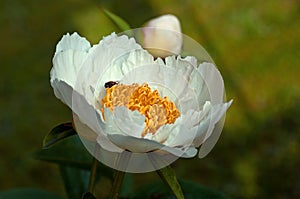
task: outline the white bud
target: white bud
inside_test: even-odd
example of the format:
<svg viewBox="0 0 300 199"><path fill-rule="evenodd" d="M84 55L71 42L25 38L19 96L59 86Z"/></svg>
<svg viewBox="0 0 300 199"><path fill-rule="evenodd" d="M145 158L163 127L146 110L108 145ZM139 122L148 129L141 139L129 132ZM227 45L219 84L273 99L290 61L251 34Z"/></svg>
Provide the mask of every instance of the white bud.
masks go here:
<svg viewBox="0 0 300 199"><path fill-rule="evenodd" d="M153 19L149 21L143 29L143 47L149 51L154 57L165 57L171 55L178 55L181 53L182 45L182 37L180 23L176 16L168 14L169 15L164 15Z"/></svg>

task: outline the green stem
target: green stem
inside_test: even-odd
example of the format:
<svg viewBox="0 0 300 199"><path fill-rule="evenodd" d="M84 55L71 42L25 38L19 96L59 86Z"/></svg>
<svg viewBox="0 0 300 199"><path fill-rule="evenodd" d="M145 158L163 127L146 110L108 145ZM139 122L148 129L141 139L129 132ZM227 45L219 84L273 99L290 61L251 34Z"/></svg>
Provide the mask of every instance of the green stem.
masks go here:
<svg viewBox="0 0 300 199"><path fill-rule="evenodd" d="M125 174L125 172L121 171L116 171L113 184L112 189L110 195L110 199L118 199L119 197L119 196L121 189Z"/></svg>
<svg viewBox="0 0 300 199"><path fill-rule="evenodd" d="M127 167L131 156L131 154L130 152L125 150L120 154L119 155L118 159L116 162L116 167L117 169L115 173L114 180L111 191L110 195L110 199L118 199L121 189L125 174L124 169L125 171Z"/></svg>
<svg viewBox="0 0 300 199"><path fill-rule="evenodd" d="M98 162L96 158L94 156L91 169L89 183L88 188L88 192L93 193L94 189L95 181L96 177L97 169Z"/></svg>

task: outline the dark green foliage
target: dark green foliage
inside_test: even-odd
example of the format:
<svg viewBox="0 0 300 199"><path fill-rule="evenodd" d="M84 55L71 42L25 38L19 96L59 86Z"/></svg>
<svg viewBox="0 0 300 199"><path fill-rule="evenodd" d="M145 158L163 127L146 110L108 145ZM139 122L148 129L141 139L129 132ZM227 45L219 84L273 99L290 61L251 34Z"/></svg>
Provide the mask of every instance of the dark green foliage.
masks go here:
<svg viewBox="0 0 300 199"><path fill-rule="evenodd" d="M84 193L88 190L88 186L90 173L88 170L85 170L74 167L60 165L60 169L62 178L64 182L65 188L65 190L67 194L69 199L76 199L76 198L80 199Z"/></svg>
<svg viewBox="0 0 300 199"><path fill-rule="evenodd" d="M184 195L185 199L228 199L228 197L227 197L222 194L221 193L209 188L205 187L202 186L194 182L184 181L180 180L179 182L182 188ZM138 190L135 199L175 199L176 197L172 193L168 187L161 181L155 181L157 182L152 182Z"/></svg>
<svg viewBox="0 0 300 199"><path fill-rule="evenodd" d="M43 190L35 189L27 189L23 188L25 189L13 189L1 192L0 193L0 198L3 199L42 199L62 199L64 198L53 193L48 192Z"/></svg>

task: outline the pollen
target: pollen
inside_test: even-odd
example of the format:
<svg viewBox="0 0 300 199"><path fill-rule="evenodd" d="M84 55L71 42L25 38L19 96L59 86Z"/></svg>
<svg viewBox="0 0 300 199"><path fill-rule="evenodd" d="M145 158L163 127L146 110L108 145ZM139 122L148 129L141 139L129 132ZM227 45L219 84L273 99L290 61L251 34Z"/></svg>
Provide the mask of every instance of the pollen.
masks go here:
<svg viewBox="0 0 300 199"><path fill-rule="evenodd" d="M158 90L152 91L148 84L144 83L141 85L134 83L130 85L118 84L106 89L106 96L102 100L102 105L101 109L103 117L104 115L104 107L109 108L113 112L114 108L118 106L124 106L133 111L137 110L143 115L145 116L145 123L146 125L142 133L142 138L149 133L155 134L158 129L162 126L166 124L173 124L180 115L179 111L176 107L175 103L169 100L168 97L160 97Z"/></svg>

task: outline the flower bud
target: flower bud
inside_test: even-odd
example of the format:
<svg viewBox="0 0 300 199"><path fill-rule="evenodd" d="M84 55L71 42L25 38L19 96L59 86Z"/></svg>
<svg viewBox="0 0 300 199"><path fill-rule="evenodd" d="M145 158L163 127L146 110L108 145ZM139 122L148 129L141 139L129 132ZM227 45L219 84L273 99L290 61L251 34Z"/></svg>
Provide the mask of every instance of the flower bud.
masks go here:
<svg viewBox="0 0 300 199"><path fill-rule="evenodd" d="M153 19L149 21L143 29L143 47L149 51L154 57L161 57L163 58L170 55L178 55L181 53L182 43L182 37L180 23L176 16L168 14L169 15L164 15Z"/></svg>

